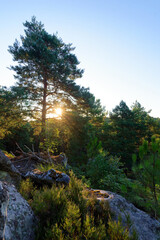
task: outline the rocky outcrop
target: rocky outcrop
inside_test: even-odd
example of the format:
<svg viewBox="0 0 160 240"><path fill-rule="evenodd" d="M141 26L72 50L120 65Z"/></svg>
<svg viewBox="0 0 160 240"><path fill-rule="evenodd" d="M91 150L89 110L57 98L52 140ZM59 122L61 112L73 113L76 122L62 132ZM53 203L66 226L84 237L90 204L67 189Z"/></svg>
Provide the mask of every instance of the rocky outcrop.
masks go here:
<svg viewBox="0 0 160 240"><path fill-rule="evenodd" d="M26 173L25 178L30 178L35 182L39 184L49 184L60 183L66 185L68 185L70 181L70 177L66 174L55 170L53 169L51 169L45 172L44 173L37 169L32 170L34 171L27 172L27 175Z"/></svg>
<svg viewBox="0 0 160 240"><path fill-rule="evenodd" d="M51 169L48 171L44 172L44 173L37 169L35 169L37 162L34 161L35 159L26 158L15 161L14 162L12 158L12 163L10 160L0 149L0 180L2 181L6 181L10 183L12 183L17 186L20 181L21 177L27 178L31 178L34 182L36 182L40 184L46 184L61 183L65 185L68 185L70 180L69 176L67 174ZM59 155L56 159L56 160L60 158L59 162L60 161L67 158L62 157L64 156ZM24 165L26 166L24 168L23 164ZM20 163L19 161L21 161L21 165Z"/></svg>
<svg viewBox="0 0 160 240"><path fill-rule="evenodd" d="M6 222L7 216L7 211L8 203L9 199L7 189L5 188L4 187L2 182L0 182L0 240L2 240L4 236Z"/></svg>
<svg viewBox="0 0 160 240"><path fill-rule="evenodd" d="M34 240L35 238L34 230L35 228L35 218L34 214L26 200L24 200L22 196L19 194L14 186L5 182L0 182L0 239L7 240Z"/></svg>
<svg viewBox="0 0 160 240"><path fill-rule="evenodd" d="M5 180L16 185L18 185L19 182L21 178L19 171L16 169L8 157L0 150L0 180Z"/></svg>
<svg viewBox="0 0 160 240"><path fill-rule="evenodd" d="M113 214L113 219L117 221L118 221L119 216L122 220L122 223L124 226L128 224L129 221L130 226L130 230L131 234L134 229L135 229L139 237L139 240L158 240L160 237L160 222L155 219L151 218L148 214L136 208L133 204L128 202L126 199L119 195L108 191L98 190L99 194L97 196L97 190L95 191L96 193L97 199L102 200L108 201L111 211Z"/></svg>

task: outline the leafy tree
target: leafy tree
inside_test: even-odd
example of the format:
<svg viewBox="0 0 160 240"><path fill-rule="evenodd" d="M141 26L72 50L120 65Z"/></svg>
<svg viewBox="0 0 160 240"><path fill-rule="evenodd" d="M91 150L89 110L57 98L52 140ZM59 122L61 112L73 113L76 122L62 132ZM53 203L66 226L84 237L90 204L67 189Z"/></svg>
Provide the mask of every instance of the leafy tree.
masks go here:
<svg viewBox="0 0 160 240"><path fill-rule="evenodd" d="M16 72L17 85L13 87L14 92L23 91L23 100L27 98L27 104L32 106L33 117L39 117L42 125L42 135L44 139L46 119L47 114L60 100L69 107L75 108L79 104L82 106L86 105L88 106L94 102L93 95L89 93L88 89L82 88L75 83L74 80L81 77L84 71L76 67L79 63L76 56L72 52L74 49L71 44L66 44L56 35L47 33L42 23L37 21L33 16L31 22L26 21L24 24L25 30L25 36L21 36L21 46L17 39L13 45L9 47L9 51L13 56L14 61L18 62L18 64L10 68Z"/></svg>

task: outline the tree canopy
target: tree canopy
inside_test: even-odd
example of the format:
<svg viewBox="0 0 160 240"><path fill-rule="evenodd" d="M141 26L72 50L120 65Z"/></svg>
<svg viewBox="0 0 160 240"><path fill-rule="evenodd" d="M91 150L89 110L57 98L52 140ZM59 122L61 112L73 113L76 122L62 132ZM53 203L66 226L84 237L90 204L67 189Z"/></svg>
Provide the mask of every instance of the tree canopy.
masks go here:
<svg viewBox="0 0 160 240"><path fill-rule="evenodd" d="M76 108L79 104L83 107L91 105L95 102L94 96L87 89L76 84L75 79L82 77L83 71L77 67L79 63L77 57L72 53L74 49L71 44L66 44L54 34L48 34L42 23L37 21L33 16L31 22L26 21L24 24L25 30L25 36L21 36L21 44L16 40L13 46L9 46L9 51L13 56L13 60L17 62L17 65L11 67L16 73L15 77L17 80L16 86L11 89L19 94L21 91L21 96L23 99L27 99L27 103L31 108L33 117L41 119L42 127L42 132L44 132L47 113L51 110L61 101L63 105L67 104L68 107Z"/></svg>

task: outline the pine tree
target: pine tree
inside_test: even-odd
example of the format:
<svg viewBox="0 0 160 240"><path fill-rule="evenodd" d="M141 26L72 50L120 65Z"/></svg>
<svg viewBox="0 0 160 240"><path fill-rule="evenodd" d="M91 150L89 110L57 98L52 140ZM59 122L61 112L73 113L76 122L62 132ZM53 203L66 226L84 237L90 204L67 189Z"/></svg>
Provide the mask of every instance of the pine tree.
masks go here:
<svg viewBox="0 0 160 240"><path fill-rule="evenodd" d="M110 136L110 153L121 157L122 162L124 162L126 166L130 168L132 164L132 155L135 151L136 145L135 146L136 140L136 125L133 112L131 111L124 101L121 101L118 107L117 105L110 115L110 119L111 123L110 128L111 135Z"/></svg>
<svg viewBox="0 0 160 240"><path fill-rule="evenodd" d="M76 106L77 103L85 104L90 98L94 103L93 95L89 93L88 89L82 88L75 83L74 79L82 77L83 71L77 67L79 63L76 56L72 52L74 49L71 44L66 44L54 34L47 33L42 23L37 21L33 16L31 22L26 21L24 24L25 30L25 36L21 36L21 44L16 40L13 46L9 46L9 51L13 56L13 60L19 64L10 67L16 72L15 76L17 80L16 86L11 89L16 92L23 92L23 100L27 100L27 104L31 106L33 115L33 117L37 117L41 113L41 120L42 130L41 135L44 135L47 112L59 102L59 98L69 106Z"/></svg>

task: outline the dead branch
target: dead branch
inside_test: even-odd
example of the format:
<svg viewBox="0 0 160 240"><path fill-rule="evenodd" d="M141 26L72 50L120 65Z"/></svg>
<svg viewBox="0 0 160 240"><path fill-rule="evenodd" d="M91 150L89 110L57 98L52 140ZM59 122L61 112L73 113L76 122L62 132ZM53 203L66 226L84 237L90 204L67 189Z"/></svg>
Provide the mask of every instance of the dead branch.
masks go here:
<svg viewBox="0 0 160 240"><path fill-rule="evenodd" d="M16 141L16 144L20 151L24 154L26 154L20 147Z"/></svg>
<svg viewBox="0 0 160 240"><path fill-rule="evenodd" d="M16 156L15 155L11 150L10 152L15 158Z"/></svg>
<svg viewBox="0 0 160 240"><path fill-rule="evenodd" d="M33 155L33 157L34 157L41 162L48 163L50 162L44 159L39 157L33 152L32 151L28 146L24 145Z"/></svg>
<svg viewBox="0 0 160 240"><path fill-rule="evenodd" d="M25 157L27 158L22 158L18 160L12 162L15 163L28 160L31 158L29 157Z"/></svg>

